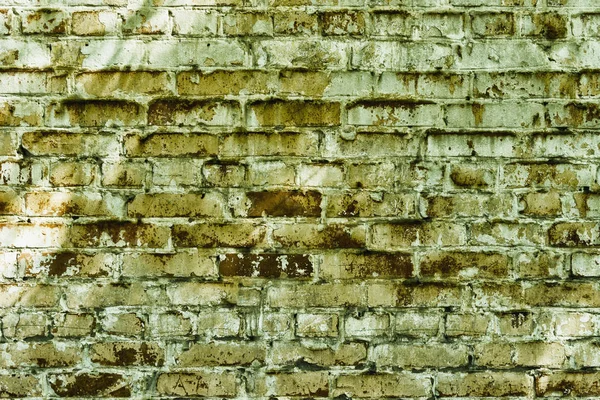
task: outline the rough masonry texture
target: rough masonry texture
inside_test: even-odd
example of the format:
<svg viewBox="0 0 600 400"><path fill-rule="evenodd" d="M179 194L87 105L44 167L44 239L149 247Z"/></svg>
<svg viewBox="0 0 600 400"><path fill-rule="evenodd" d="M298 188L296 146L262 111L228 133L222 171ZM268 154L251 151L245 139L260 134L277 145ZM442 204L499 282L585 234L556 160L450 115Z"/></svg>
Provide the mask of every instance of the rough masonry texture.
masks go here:
<svg viewBox="0 0 600 400"><path fill-rule="evenodd" d="M587 0L1 0L0 5L0 397L41 399L76 398L186 399L190 398L469 399L600 398L600 78L600 2Z"/></svg>

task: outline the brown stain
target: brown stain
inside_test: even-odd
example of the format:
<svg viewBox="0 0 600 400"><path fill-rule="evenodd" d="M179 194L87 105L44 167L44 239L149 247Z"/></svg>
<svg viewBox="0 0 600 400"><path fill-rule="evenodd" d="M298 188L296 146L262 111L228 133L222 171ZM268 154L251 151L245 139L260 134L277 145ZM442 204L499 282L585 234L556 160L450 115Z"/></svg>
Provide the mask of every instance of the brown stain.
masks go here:
<svg viewBox="0 0 600 400"><path fill-rule="evenodd" d="M57 376L55 382L50 381L50 385L56 394L63 397L92 396L102 396L129 397L131 394L131 390L128 386L122 375L107 373L94 374L85 374L65 375L61 375Z"/></svg>
<svg viewBox="0 0 600 400"><path fill-rule="evenodd" d="M313 266L308 255L296 254L271 254L267 253L255 254L242 254L234 253L232 254L225 254L224 258L219 263L219 271L222 276L238 276L264 278L278 278L282 277L293 278L300 278L312 276L313 270ZM284 261L287 267L284 270Z"/></svg>
<svg viewBox="0 0 600 400"><path fill-rule="evenodd" d="M233 101L194 100L183 100L177 99L163 99L152 101L149 106L148 113L148 125L176 125L180 126L205 122L209 122L215 117L217 107L224 107L238 108L238 103ZM201 121L181 121L181 119L187 120L190 116L195 116Z"/></svg>
<svg viewBox="0 0 600 400"><path fill-rule="evenodd" d="M551 244L555 246L576 247L593 245L592 239L584 237L579 232L582 227L585 232L589 228L583 224L571 223L559 223L561 222L553 224L548 231L549 240Z"/></svg>
<svg viewBox="0 0 600 400"><path fill-rule="evenodd" d="M474 168L463 166L453 166L450 174L450 178L455 185L463 187L485 187L489 186L486 176L488 172L487 170L479 168Z"/></svg>
<svg viewBox="0 0 600 400"><path fill-rule="evenodd" d="M297 216L308 217L317 217L321 215L321 207L320 207L322 196L320 192L314 191L293 191L271 192L266 191L262 192L250 192L245 195L252 202L247 214L250 217L260 217L263 215L275 217L293 217Z"/></svg>
<svg viewBox="0 0 600 400"><path fill-rule="evenodd" d="M567 24L568 22L566 16L555 13L540 13L534 15L533 20L534 24L536 27L535 34L550 40L560 39L566 37L567 33Z"/></svg>
<svg viewBox="0 0 600 400"><path fill-rule="evenodd" d="M360 262L352 262L347 266L347 270L354 276L358 278L371 278L375 277L380 279L393 278L409 278L413 275L414 267L411 255L404 253L367 252L359 254Z"/></svg>
<svg viewBox="0 0 600 400"><path fill-rule="evenodd" d="M475 126L481 126L483 122L483 117L485 109L485 105L483 104L478 103L474 103L472 104L471 105L471 111L473 115L474 119Z"/></svg>
<svg viewBox="0 0 600 400"><path fill-rule="evenodd" d="M341 108L339 103L333 102L307 101L296 101L272 100L270 101L261 101L250 104L250 110L253 111L260 125L281 127L288 126L334 126L340 124Z"/></svg>
<svg viewBox="0 0 600 400"><path fill-rule="evenodd" d="M508 274L508 260L500 254L487 252L482 253L464 252L449 252L447 253L435 254L435 253L427 255L421 263L421 273L423 276L458 277L463 270L474 267L478 269L477 275L487 277L506 277Z"/></svg>
<svg viewBox="0 0 600 400"><path fill-rule="evenodd" d="M72 124L84 126L103 126L110 120L128 121L133 122L139 120L142 110L141 106L137 103L131 101L117 100L65 100L60 103L57 110L64 110L69 116L69 120Z"/></svg>
<svg viewBox="0 0 600 400"><path fill-rule="evenodd" d="M78 264L77 260L78 254L70 252L60 253L54 254L50 260L44 261L42 265L48 268L48 276L62 276L67 271L68 267L74 266Z"/></svg>

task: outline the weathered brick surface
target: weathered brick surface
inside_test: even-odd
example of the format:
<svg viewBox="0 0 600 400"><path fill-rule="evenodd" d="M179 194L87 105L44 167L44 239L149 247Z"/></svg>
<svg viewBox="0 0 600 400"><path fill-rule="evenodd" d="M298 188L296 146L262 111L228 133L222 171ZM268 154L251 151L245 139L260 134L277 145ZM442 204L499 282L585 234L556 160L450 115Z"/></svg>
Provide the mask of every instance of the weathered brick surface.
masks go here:
<svg viewBox="0 0 600 400"><path fill-rule="evenodd" d="M170 399L178 398L499 399L600 398L598 381L600 318L600 105L600 8L591 0L81 0L47 1L7 0L0 7L0 398L105 398Z"/></svg>

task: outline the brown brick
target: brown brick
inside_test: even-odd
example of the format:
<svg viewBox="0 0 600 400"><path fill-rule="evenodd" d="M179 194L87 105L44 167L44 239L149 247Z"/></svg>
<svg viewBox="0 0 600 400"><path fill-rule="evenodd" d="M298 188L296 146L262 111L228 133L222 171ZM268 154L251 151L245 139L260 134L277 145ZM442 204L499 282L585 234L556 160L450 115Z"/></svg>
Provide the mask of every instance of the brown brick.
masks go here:
<svg viewBox="0 0 600 400"><path fill-rule="evenodd" d="M205 248L218 247L253 247L263 245L266 235L266 227L261 225L251 224L236 223L234 224L210 224L176 225L173 226L173 244L177 247L201 247Z"/></svg>
<svg viewBox="0 0 600 400"><path fill-rule="evenodd" d="M468 364L468 349L466 346L457 344L429 344L425 345L409 344L382 344L374 347L372 356L377 365L386 366L399 366L411 368L421 368L430 367L439 368L464 366Z"/></svg>
<svg viewBox="0 0 600 400"><path fill-rule="evenodd" d="M159 305L162 300L162 293L160 288L154 287L138 282L132 283L74 283L68 286L65 290L66 303L68 307L73 309L84 308L102 308L120 306L140 306Z"/></svg>
<svg viewBox="0 0 600 400"><path fill-rule="evenodd" d="M220 194L215 192L197 193L188 193L182 194L160 193L152 194L138 194L127 206L127 215L134 218L155 217L222 217L224 200Z"/></svg>
<svg viewBox="0 0 600 400"><path fill-rule="evenodd" d="M196 156L201 156L216 155L218 151L218 136L207 134L192 134L188 135L173 133L157 133L144 137L137 135L128 135L125 139L125 150L128 156L133 157L180 157L185 156L189 157Z"/></svg>
<svg viewBox="0 0 600 400"><path fill-rule="evenodd" d="M357 191L345 191L328 194L327 211L327 215L331 217L403 217L408 219L416 217L416 198L414 194L396 193L374 193L363 190Z"/></svg>
<svg viewBox="0 0 600 400"><path fill-rule="evenodd" d="M335 126L340 124L340 104L331 102L269 100L250 103L248 107L248 125L253 127L268 126Z"/></svg>
<svg viewBox="0 0 600 400"><path fill-rule="evenodd" d="M213 306L223 304L232 304L243 303L248 299L244 297L245 293L239 288L230 283L217 283L195 282L185 282L181 283L173 283L167 289L167 295L171 304L180 305L200 305Z"/></svg>
<svg viewBox="0 0 600 400"><path fill-rule="evenodd" d="M17 150L18 146L16 136L10 132L0 132L0 156L12 156L16 155Z"/></svg>
<svg viewBox="0 0 600 400"><path fill-rule="evenodd" d="M115 34L116 30L117 22L119 18L116 13L106 10L94 10L90 11L77 11L72 13L72 33L76 35L85 36L102 36L106 34Z"/></svg>
<svg viewBox="0 0 600 400"><path fill-rule="evenodd" d="M559 343L529 342L523 343L516 343L514 361L517 366L539 367L558 368L562 367L566 360L566 352L563 344Z"/></svg>
<svg viewBox="0 0 600 400"><path fill-rule="evenodd" d="M281 92L316 97L323 96L326 89L331 83L331 77L330 73L319 71L306 71L284 70L279 73L280 89Z"/></svg>
<svg viewBox="0 0 600 400"><path fill-rule="evenodd" d="M562 212L562 204L559 193L555 191L544 193L529 193L521 196L521 201L525 207L521 212L526 215L537 217L554 217L559 216Z"/></svg>
<svg viewBox="0 0 600 400"><path fill-rule="evenodd" d="M512 348L510 344L497 341L486 343L477 343L474 348L475 365L482 367L493 368L508 368L513 366L512 358Z"/></svg>
<svg viewBox="0 0 600 400"><path fill-rule="evenodd" d="M237 276L264 278L296 278L311 277L313 274L313 265L308 255L296 254L269 254L265 253L257 254L230 253L220 256L219 267L220 275L224 277L239 277Z"/></svg>
<svg viewBox="0 0 600 400"><path fill-rule="evenodd" d="M33 101L19 100L12 99L0 101L0 126L7 127L32 126L41 126L43 120L42 118L44 113L40 104Z"/></svg>
<svg viewBox="0 0 600 400"><path fill-rule="evenodd" d="M365 288L355 284L323 284L315 285L297 284L294 286L288 286L272 287L267 290L267 303L272 307L333 307L356 306L364 306L366 303L366 292Z"/></svg>
<svg viewBox="0 0 600 400"><path fill-rule="evenodd" d="M190 95L196 96L252 94L263 94L274 93L277 89L277 75L272 73L259 70L237 70L233 71L215 71L211 72L187 71L182 72L177 75L177 85L178 93L183 96Z"/></svg>
<svg viewBox="0 0 600 400"><path fill-rule="evenodd" d="M364 14L357 12L329 12L321 14L321 21L323 34L328 36L345 35L362 35L365 31L365 19Z"/></svg>
<svg viewBox="0 0 600 400"><path fill-rule="evenodd" d="M236 395L238 385L235 373L228 371L218 373L214 372L178 373L162 373L158 376L157 389L158 393L164 395L187 396L212 396L233 397Z"/></svg>
<svg viewBox="0 0 600 400"><path fill-rule="evenodd" d="M568 16L552 12L545 13L536 13L532 15L525 15L522 17L524 21L522 29L522 34L525 36L539 37L551 40L565 38L568 34L569 21Z"/></svg>
<svg viewBox="0 0 600 400"><path fill-rule="evenodd" d="M99 222L72 224L67 241L74 247L165 247L169 238L169 227L141 223L137 223L114 221Z"/></svg>
<svg viewBox="0 0 600 400"><path fill-rule="evenodd" d="M246 197L250 203L247 213L247 217L260 217L264 215L274 217L318 217L322 214L320 205L322 196L320 192L314 191L263 191L261 192L250 192L246 193Z"/></svg>
<svg viewBox="0 0 600 400"><path fill-rule="evenodd" d="M102 321L102 328L107 334L112 335L131 337L141 337L144 330L144 321L134 313L110 313L105 315L104 319Z"/></svg>
<svg viewBox="0 0 600 400"><path fill-rule="evenodd" d="M234 133L224 136L221 152L222 155L228 157L236 157L240 155L253 156L309 156L317 154L318 139L318 135L313 132L293 133L294 132L283 133Z"/></svg>
<svg viewBox="0 0 600 400"><path fill-rule="evenodd" d="M56 314L54 323L51 332L56 337L64 337L68 338L81 337L86 337L93 333L95 325L95 319L93 314L87 314L83 313L79 314L69 313Z"/></svg>
<svg viewBox="0 0 600 400"><path fill-rule="evenodd" d="M13 190L9 189L0 190L0 215L22 215L24 210L23 203L23 196L17 192Z"/></svg>
<svg viewBox="0 0 600 400"><path fill-rule="evenodd" d="M165 99L151 102L148 109L148 124L160 126L229 126L238 124L240 116L240 107L237 102L229 101L195 100Z"/></svg>
<svg viewBox="0 0 600 400"><path fill-rule="evenodd" d="M90 186L94 180L97 173L95 164L80 162L56 162L58 163L51 163L49 179L50 183L55 186Z"/></svg>
<svg viewBox="0 0 600 400"><path fill-rule="evenodd" d="M488 331L491 319L489 315L475 314L448 314L446 320L445 335L452 337L465 336L476 337L485 335Z"/></svg>
<svg viewBox="0 0 600 400"><path fill-rule="evenodd" d="M46 308L57 307L61 292L59 287L40 283L33 285L0 284L0 307L8 308L13 307L35 307Z"/></svg>
<svg viewBox="0 0 600 400"><path fill-rule="evenodd" d="M262 344L243 343L239 344L235 343L215 343L199 343L192 345L190 349L177 356L177 365L181 367L220 366L226 366L230 365L243 366L264 362L266 355L266 348Z"/></svg>
<svg viewBox="0 0 600 400"><path fill-rule="evenodd" d="M29 374L24 374L0 375L0 397L11 398L16 398L36 396L42 396L42 383L43 379L41 377Z"/></svg>
<svg viewBox="0 0 600 400"><path fill-rule="evenodd" d="M48 110L51 126L68 127L76 126L87 127L120 126L136 126L142 124L144 119L142 113L142 109L140 105L134 102L129 101L103 100L65 100L58 104L51 105Z"/></svg>
<svg viewBox="0 0 600 400"><path fill-rule="evenodd" d="M140 187L144 185L146 179L147 167L144 163L122 162L113 163L109 162L102 164L102 185L105 186L132 187Z"/></svg>
<svg viewBox="0 0 600 400"><path fill-rule="evenodd" d="M49 375L48 380L51 388L58 396L65 397L77 397L82 396L87 397L91 396L98 397L129 397L133 390L132 383L129 378L119 374L111 373L88 373L81 372L77 373L73 373L55 374Z"/></svg>
<svg viewBox="0 0 600 400"><path fill-rule="evenodd" d="M546 372L536 380L536 394L539 396L560 396L558 397L570 396L595 397L600 396L600 388L597 383L600 378L600 373L593 371L580 371L568 372L559 371L550 373Z"/></svg>
<svg viewBox="0 0 600 400"><path fill-rule="evenodd" d="M472 252L436 252L432 253L427 253L421 261L420 266L421 277L430 278L446 279L450 278L465 279L479 278L488 279L508 278L510 259L504 254L484 252L480 253Z"/></svg>
<svg viewBox="0 0 600 400"><path fill-rule="evenodd" d="M48 317L45 314L37 312L23 312L21 313L13 313L6 315L2 318L2 333L5 338L13 339L23 339L47 336L49 321Z"/></svg>
<svg viewBox="0 0 600 400"><path fill-rule="evenodd" d="M164 362L165 350L159 344L150 342L110 342L106 343L95 343L91 345L90 350L91 353L90 358L92 362L102 365L109 366L162 366Z"/></svg>
<svg viewBox="0 0 600 400"><path fill-rule="evenodd" d="M362 279L369 278L387 279L408 278L412 277L414 268L411 255L405 253L381 252L348 253L338 252L334 254L324 254L320 269L320 277L326 279L354 279L358 278Z"/></svg>
<svg viewBox="0 0 600 400"><path fill-rule="evenodd" d="M143 71L129 72L106 72L81 73L76 76L75 81L77 87L81 92L93 97L116 97L138 95L162 95L171 93L168 74L164 72L147 72Z"/></svg>
<svg viewBox="0 0 600 400"><path fill-rule="evenodd" d="M353 226L334 224L324 226L312 224L303 224L299 223L292 225L286 224L274 229L273 234L273 239L285 247L298 248L321 248L325 249L342 248L361 248L365 246L365 231L364 226Z"/></svg>
<svg viewBox="0 0 600 400"><path fill-rule="evenodd" d="M376 224L371 227L371 240L370 247L379 250L387 250L399 248L406 248L417 245L425 246L432 245L461 245L466 243L466 233L464 225L447 222L418 222L406 222L391 224Z"/></svg>
<svg viewBox="0 0 600 400"><path fill-rule="evenodd" d="M368 305L371 307L383 306L404 307L446 307L461 305L465 294L465 288L457 285L446 283L425 283L406 281L398 284L393 283L377 284L374 283L368 286Z"/></svg>
<svg viewBox="0 0 600 400"><path fill-rule="evenodd" d="M565 247L577 247L596 246L600 245L600 230L598 224L593 222L558 222L553 224L548 231L549 241L552 246Z"/></svg>
<svg viewBox="0 0 600 400"><path fill-rule="evenodd" d="M314 313L312 314L302 313L296 315L296 335L302 337L334 337L338 336L339 328L339 318L337 314L325 313Z"/></svg>
<svg viewBox="0 0 600 400"><path fill-rule="evenodd" d="M236 12L224 16L222 20L224 34L231 36L268 36L273 34L273 24L270 15L266 13L256 12L249 13L247 12Z"/></svg>

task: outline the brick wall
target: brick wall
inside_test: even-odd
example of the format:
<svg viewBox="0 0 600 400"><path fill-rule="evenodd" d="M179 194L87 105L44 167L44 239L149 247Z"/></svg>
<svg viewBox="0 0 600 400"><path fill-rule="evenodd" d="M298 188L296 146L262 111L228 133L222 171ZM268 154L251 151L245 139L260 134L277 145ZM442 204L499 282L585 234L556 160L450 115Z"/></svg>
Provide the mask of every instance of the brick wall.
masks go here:
<svg viewBox="0 0 600 400"><path fill-rule="evenodd" d="M597 167L600 156L600 3L589 0L3 0L0 13L0 398L283 398L507 398L600 397L600 280L600 190Z"/></svg>

